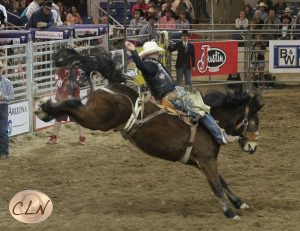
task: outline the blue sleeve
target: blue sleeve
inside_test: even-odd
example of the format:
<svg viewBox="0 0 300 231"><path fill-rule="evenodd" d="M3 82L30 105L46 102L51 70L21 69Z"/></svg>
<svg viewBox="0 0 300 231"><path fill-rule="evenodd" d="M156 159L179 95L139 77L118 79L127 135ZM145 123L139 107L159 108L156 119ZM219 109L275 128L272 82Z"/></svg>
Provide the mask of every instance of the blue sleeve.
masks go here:
<svg viewBox="0 0 300 231"><path fill-rule="evenodd" d="M150 75L155 74L156 74L157 70L157 66L153 63L147 62L147 63L140 58L137 52L138 51L133 51L132 54L132 58L136 65L139 70L144 74Z"/></svg>

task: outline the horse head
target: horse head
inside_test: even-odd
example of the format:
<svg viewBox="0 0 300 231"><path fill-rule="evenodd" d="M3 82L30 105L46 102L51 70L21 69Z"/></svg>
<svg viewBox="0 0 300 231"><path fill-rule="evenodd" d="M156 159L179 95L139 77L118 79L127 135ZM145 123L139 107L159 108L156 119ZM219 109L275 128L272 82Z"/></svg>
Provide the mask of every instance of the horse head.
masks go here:
<svg viewBox="0 0 300 231"><path fill-rule="evenodd" d="M228 134L239 136L241 137L239 143L242 150L252 155L256 150L258 145L259 123L258 111L264 106L262 100L262 96L258 94L252 96L249 94L241 91L227 92L212 91L204 96L204 100L207 104L211 106L211 113L214 118L220 122L220 126L225 129Z"/></svg>
<svg viewBox="0 0 300 231"><path fill-rule="evenodd" d="M239 142L240 145L242 149L246 152L250 154L253 154L256 150L258 145L259 125L259 120L258 113L260 110L264 105L262 100L262 96L259 94L254 95L256 96L251 97L249 103L246 105L245 110L243 117L243 119L237 124L236 129L239 134L241 134L241 138Z"/></svg>

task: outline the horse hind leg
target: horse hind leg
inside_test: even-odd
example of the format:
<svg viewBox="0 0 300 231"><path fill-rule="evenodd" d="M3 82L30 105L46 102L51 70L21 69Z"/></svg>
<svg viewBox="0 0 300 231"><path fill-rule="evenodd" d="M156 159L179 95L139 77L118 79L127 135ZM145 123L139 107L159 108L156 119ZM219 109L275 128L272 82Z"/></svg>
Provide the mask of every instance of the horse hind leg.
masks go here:
<svg viewBox="0 0 300 231"><path fill-rule="evenodd" d="M235 208L240 209L245 209L250 207L242 200L242 199L238 197L229 189L228 185L223 177L220 175L219 177L224 191L230 201L235 207Z"/></svg>
<svg viewBox="0 0 300 231"><path fill-rule="evenodd" d="M240 220L240 216L234 211L232 210L228 204L228 201L225 196L223 189L223 187L220 180L217 168L217 164L215 159L213 157L212 159L201 162L201 160L197 159L195 160L197 164L199 169L200 169L204 172L211 187L215 196L216 196L221 206L223 212L226 217L232 219L236 220Z"/></svg>

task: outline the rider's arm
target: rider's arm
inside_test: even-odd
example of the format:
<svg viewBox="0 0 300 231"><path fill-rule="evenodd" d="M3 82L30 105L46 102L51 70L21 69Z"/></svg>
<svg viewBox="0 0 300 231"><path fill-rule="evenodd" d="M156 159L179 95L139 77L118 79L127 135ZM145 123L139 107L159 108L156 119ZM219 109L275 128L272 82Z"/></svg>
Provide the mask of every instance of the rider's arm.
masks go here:
<svg viewBox="0 0 300 231"><path fill-rule="evenodd" d="M136 50L135 50L131 52L133 61L134 61L138 69L144 74L151 75L156 74L157 70L157 66L154 64L150 62L145 62L142 60L141 59Z"/></svg>

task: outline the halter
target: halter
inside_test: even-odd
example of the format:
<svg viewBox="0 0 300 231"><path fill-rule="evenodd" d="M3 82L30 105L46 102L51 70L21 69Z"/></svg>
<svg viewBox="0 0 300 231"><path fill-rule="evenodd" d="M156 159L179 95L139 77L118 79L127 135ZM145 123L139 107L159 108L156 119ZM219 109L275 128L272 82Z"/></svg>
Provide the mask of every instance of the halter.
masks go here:
<svg viewBox="0 0 300 231"><path fill-rule="evenodd" d="M251 141L259 140L258 139L258 131L254 132L247 132L247 130L249 123L248 116L249 118L249 113L250 109L248 104L245 109L244 117L242 121L238 124L237 124L236 128L237 130L243 127L241 135Z"/></svg>

